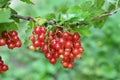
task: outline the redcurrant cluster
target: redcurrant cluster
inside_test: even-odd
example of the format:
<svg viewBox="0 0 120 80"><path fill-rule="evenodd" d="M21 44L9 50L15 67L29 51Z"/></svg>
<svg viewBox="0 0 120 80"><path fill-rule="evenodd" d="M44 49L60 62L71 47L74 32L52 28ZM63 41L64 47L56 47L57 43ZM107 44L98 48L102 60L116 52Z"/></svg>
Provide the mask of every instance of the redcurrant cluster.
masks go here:
<svg viewBox="0 0 120 80"><path fill-rule="evenodd" d="M7 43L8 48L11 49L15 48L16 47L21 47L22 44L18 36L18 33L17 32L13 30L14 31L6 32L8 31L3 31L2 34L2 38L0 38L0 46L5 46Z"/></svg>
<svg viewBox="0 0 120 80"><path fill-rule="evenodd" d="M8 70L8 66L5 64L4 63L0 55L0 73L4 72Z"/></svg>
<svg viewBox="0 0 120 80"><path fill-rule="evenodd" d="M37 26L36 28L35 26L33 33L32 31L33 35L30 38L31 42L32 40L32 44L29 48L33 50L35 49L39 49L40 48L45 54L45 58L46 56L47 60L48 58L51 64L55 64L58 58L62 58L61 62L64 68L73 68L73 63L75 58L80 59L81 57L81 55L84 50L81 46L80 37L80 36L77 32L72 34L69 32L64 32L62 28L58 27L58 28L52 31L49 31L47 35L46 30L46 29L42 27Z"/></svg>

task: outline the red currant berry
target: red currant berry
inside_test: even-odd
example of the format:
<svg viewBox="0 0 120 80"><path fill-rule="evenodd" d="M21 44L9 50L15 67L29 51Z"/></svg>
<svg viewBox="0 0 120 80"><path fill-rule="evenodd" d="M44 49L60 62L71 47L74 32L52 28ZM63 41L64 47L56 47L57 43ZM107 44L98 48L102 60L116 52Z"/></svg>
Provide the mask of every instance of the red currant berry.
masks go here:
<svg viewBox="0 0 120 80"><path fill-rule="evenodd" d="M73 44L72 41L67 41L65 44L65 48L72 48Z"/></svg>
<svg viewBox="0 0 120 80"><path fill-rule="evenodd" d="M41 32L45 34L46 32L46 28L43 28L42 26L41 31Z"/></svg>
<svg viewBox="0 0 120 80"><path fill-rule="evenodd" d="M61 45L58 43L56 44L55 45L55 49L57 50L61 49Z"/></svg>
<svg viewBox="0 0 120 80"><path fill-rule="evenodd" d="M65 56L69 56L70 52L65 51L63 55Z"/></svg>
<svg viewBox="0 0 120 80"><path fill-rule="evenodd" d="M54 32L53 31L49 31L48 36L54 36Z"/></svg>
<svg viewBox="0 0 120 80"><path fill-rule="evenodd" d="M84 52L84 48L80 47L79 49L80 53Z"/></svg>
<svg viewBox="0 0 120 80"><path fill-rule="evenodd" d="M75 54L75 55L80 53L79 49L78 48L74 48L73 52L72 50L73 54Z"/></svg>
<svg viewBox="0 0 120 80"><path fill-rule="evenodd" d="M21 41L17 41L15 44L16 47L21 47L22 44Z"/></svg>
<svg viewBox="0 0 120 80"><path fill-rule="evenodd" d="M65 39L67 39L69 35L69 33L67 32L63 32L62 37Z"/></svg>
<svg viewBox="0 0 120 80"><path fill-rule="evenodd" d="M7 71L8 70L8 66L4 64L2 67L3 72L4 71Z"/></svg>
<svg viewBox="0 0 120 80"><path fill-rule="evenodd" d="M0 46L2 46L6 45L6 41L4 39L0 38Z"/></svg>
<svg viewBox="0 0 120 80"><path fill-rule="evenodd" d="M29 38L31 41L35 41L35 37L34 36L30 36Z"/></svg>
<svg viewBox="0 0 120 80"><path fill-rule="evenodd" d="M76 41L80 39L80 37L79 33L75 32L77 33L74 33L73 37L74 41Z"/></svg>
<svg viewBox="0 0 120 80"><path fill-rule="evenodd" d="M71 49L67 48L65 48L66 53L67 52L71 52Z"/></svg>
<svg viewBox="0 0 120 80"><path fill-rule="evenodd" d="M10 43L9 45L8 43L8 48L11 49L12 49L16 46L12 43Z"/></svg>
<svg viewBox="0 0 120 80"><path fill-rule="evenodd" d="M35 50L35 47L32 45L30 45L29 48L31 50Z"/></svg>
<svg viewBox="0 0 120 80"><path fill-rule="evenodd" d="M65 45L66 41L64 38L60 38L59 41L59 42L61 45Z"/></svg>
<svg viewBox="0 0 120 80"><path fill-rule="evenodd" d="M53 56L49 53L45 53L45 57L49 59L53 58L51 57Z"/></svg>
<svg viewBox="0 0 120 80"><path fill-rule="evenodd" d="M10 31L9 34L11 37L17 36L19 34L14 30L12 31Z"/></svg>
<svg viewBox="0 0 120 80"><path fill-rule="evenodd" d="M41 48L47 43L44 42L40 42L40 46Z"/></svg>
<svg viewBox="0 0 120 80"><path fill-rule="evenodd" d="M59 58L59 54L60 53L56 52L53 54L54 58Z"/></svg>
<svg viewBox="0 0 120 80"><path fill-rule="evenodd" d="M17 42L19 40L18 36L14 36L13 38L12 36L12 40L15 42Z"/></svg>
<svg viewBox="0 0 120 80"><path fill-rule="evenodd" d="M66 62L70 61L69 60L69 57L65 57L64 55L64 58L62 60Z"/></svg>
<svg viewBox="0 0 120 80"><path fill-rule="evenodd" d="M0 66L4 64L4 63L1 59L0 62Z"/></svg>
<svg viewBox="0 0 120 80"><path fill-rule="evenodd" d="M57 43L55 39L53 39L50 44L51 47L54 48L55 48L56 44Z"/></svg>
<svg viewBox="0 0 120 80"><path fill-rule="evenodd" d="M54 48L50 48L50 51L53 53L55 53L56 50Z"/></svg>
<svg viewBox="0 0 120 80"><path fill-rule="evenodd" d="M48 47L49 46L45 45L42 47L42 51L45 53L49 52L48 51Z"/></svg>
<svg viewBox="0 0 120 80"><path fill-rule="evenodd" d="M67 68L68 67L68 63L67 62L63 62L62 64L64 68Z"/></svg>
<svg viewBox="0 0 120 80"><path fill-rule="evenodd" d="M80 41L76 41L75 43L74 41L74 48L80 48L81 46L81 45Z"/></svg>
<svg viewBox="0 0 120 80"><path fill-rule="evenodd" d="M40 26L36 26L34 29L35 34L41 34L41 30Z"/></svg>
<svg viewBox="0 0 120 80"><path fill-rule="evenodd" d="M6 41L7 45L13 42L11 41L13 40L8 39L6 39Z"/></svg>
<svg viewBox="0 0 120 80"><path fill-rule="evenodd" d="M76 57L78 59L82 58L81 57L81 54L77 54Z"/></svg>
<svg viewBox="0 0 120 80"><path fill-rule="evenodd" d="M5 38L10 38L8 36L8 32L7 31L3 31L2 33L2 37Z"/></svg>
<svg viewBox="0 0 120 80"><path fill-rule="evenodd" d="M72 59L75 57L73 53L70 53L69 58L73 58Z"/></svg>
<svg viewBox="0 0 120 80"><path fill-rule="evenodd" d="M73 68L73 64L71 63L69 63L68 66L68 68L71 68L69 69Z"/></svg>
<svg viewBox="0 0 120 80"><path fill-rule="evenodd" d="M59 49L59 53L62 54L64 53L64 50L63 49Z"/></svg>
<svg viewBox="0 0 120 80"><path fill-rule="evenodd" d="M54 39L54 36L49 36L48 39L49 42Z"/></svg>
<svg viewBox="0 0 120 80"><path fill-rule="evenodd" d="M73 35L71 34L70 33L67 39L68 40L74 41L73 40Z"/></svg>
<svg viewBox="0 0 120 80"><path fill-rule="evenodd" d="M43 33L39 35L38 36L38 40L41 42L43 42L45 38L45 34Z"/></svg>
<svg viewBox="0 0 120 80"><path fill-rule="evenodd" d="M51 64L55 64L56 62L56 58L50 58L50 62Z"/></svg>
<svg viewBox="0 0 120 80"><path fill-rule="evenodd" d="M39 47L40 46L40 42L37 40L36 39L33 43L33 44L35 47Z"/></svg>

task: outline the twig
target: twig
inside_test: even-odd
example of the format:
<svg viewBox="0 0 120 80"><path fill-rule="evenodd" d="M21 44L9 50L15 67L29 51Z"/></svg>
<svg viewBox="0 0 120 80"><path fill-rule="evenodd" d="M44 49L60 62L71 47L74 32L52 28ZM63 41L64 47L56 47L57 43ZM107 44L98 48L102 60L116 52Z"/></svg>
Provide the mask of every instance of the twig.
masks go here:
<svg viewBox="0 0 120 80"><path fill-rule="evenodd" d="M91 19L90 21L92 22L97 21L103 18L113 14L117 12L119 9L120 11L120 8L119 8L112 10L106 13L100 15ZM16 18L23 19L24 20L36 22L36 20L34 18L30 17L23 16L15 14L12 14L11 17ZM84 22L80 22L82 23L76 23L70 24L70 26L74 26L77 25L75 26L81 25L79 26L84 25L89 25ZM58 22L54 20L55 21L49 21L44 24L46 25L54 25ZM118 0L118 1L119 1L120 0Z"/></svg>
<svg viewBox="0 0 120 80"><path fill-rule="evenodd" d="M28 16L28 17L15 14L11 14L11 17L16 18L23 19L24 20L36 22L37 21L33 18Z"/></svg>
<svg viewBox="0 0 120 80"><path fill-rule="evenodd" d="M111 11L100 15L96 17L91 19L92 23L93 22L97 20L99 20L103 18L113 14L117 12L119 9L120 11L120 8L118 8L116 9Z"/></svg>
<svg viewBox="0 0 120 80"><path fill-rule="evenodd" d="M46 22L45 25L55 25L57 23L54 19L53 21Z"/></svg>

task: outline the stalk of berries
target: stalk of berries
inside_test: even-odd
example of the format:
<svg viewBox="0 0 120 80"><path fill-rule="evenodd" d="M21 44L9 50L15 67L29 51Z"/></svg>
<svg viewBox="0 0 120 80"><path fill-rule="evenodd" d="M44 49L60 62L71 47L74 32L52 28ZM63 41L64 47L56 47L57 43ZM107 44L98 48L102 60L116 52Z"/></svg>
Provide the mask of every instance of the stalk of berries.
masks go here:
<svg viewBox="0 0 120 80"><path fill-rule="evenodd" d="M46 29L42 27L38 26L37 25L34 29L33 33L32 31L33 35L30 38L30 39L32 42L31 46L29 47L32 51L33 50L37 48L39 48L43 51L46 58L50 60L48 61L52 64L55 64L56 63L58 58L61 58L62 59L61 62L64 68L73 68L73 63L75 58L79 59L81 58L81 54L82 54L84 50L81 45L80 39L80 35L76 32L73 34L72 34L69 32L65 32L61 29L63 28L58 27L58 28L52 31L49 31L47 35L45 35L46 33ZM47 36L48 38L45 37Z"/></svg>
<svg viewBox="0 0 120 80"><path fill-rule="evenodd" d="M2 32L2 38L0 38L0 46L4 46L7 45L9 49L12 49L16 47L21 47L22 44L18 36L18 33L15 31L13 30L9 32L5 31Z"/></svg>
<svg viewBox="0 0 120 80"><path fill-rule="evenodd" d="M8 70L8 66L5 64L4 63L0 55L0 73L4 72Z"/></svg>

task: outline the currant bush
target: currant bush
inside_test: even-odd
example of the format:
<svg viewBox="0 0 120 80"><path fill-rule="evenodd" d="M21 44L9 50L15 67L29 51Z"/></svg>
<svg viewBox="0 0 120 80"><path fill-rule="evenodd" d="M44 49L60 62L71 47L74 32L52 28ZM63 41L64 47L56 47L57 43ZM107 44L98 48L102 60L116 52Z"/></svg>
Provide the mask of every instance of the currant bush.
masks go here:
<svg viewBox="0 0 120 80"><path fill-rule="evenodd" d="M4 46L7 45L9 49L12 49L16 47L21 47L22 44L18 36L18 33L14 30L13 30L9 32L5 31L3 31L1 35L2 35L2 38L0 38L0 46Z"/></svg>
<svg viewBox="0 0 120 80"><path fill-rule="evenodd" d="M78 59L82 58L81 57L81 53L82 54L84 50L82 46L81 47L80 37L79 33L75 32L76 33L70 33L69 31L65 32L61 27L59 27L56 29L52 31L47 32L46 28L44 27L36 26L33 31L32 34L34 35L31 35L29 39L33 42L32 43L29 47L30 51L31 50L41 49L47 59L49 59L49 61L51 64L55 64L56 63L58 58L61 58L61 62L64 68L73 68L73 63L75 58Z"/></svg>
<svg viewBox="0 0 120 80"><path fill-rule="evenodd" d="M0 57L0 73L4 72L8 70L8 66L5 64L4 63L1 56Z"/></svg>

